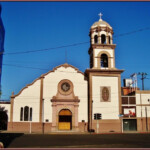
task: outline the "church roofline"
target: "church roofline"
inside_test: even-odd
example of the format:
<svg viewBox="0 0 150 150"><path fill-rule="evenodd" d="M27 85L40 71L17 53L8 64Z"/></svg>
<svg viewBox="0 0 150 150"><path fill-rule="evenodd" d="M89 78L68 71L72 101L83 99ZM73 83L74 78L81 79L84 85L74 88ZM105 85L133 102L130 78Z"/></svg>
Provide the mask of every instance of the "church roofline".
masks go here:
<svg viewBox="0 0 150 150"><path fill-rule="evenodd" d="M0 104L10 104L10 101L1 101L0 99Z"/></svg>
<svg viewBox="0 0 150 150"><path fill-rule="evenodd" d="M45 76L50 73L53 72L55 72L58 68L62 67L66 68L70 67L76 70L78 74L79 73L82 73L80 74L84 75L84 73L80 71L79 70L79 69L67 63L60 65L55 67L54 69L53 67L53 70L48 72L42 75Z"/></svg>
<svg viewBox="0 0 150 150"><path fill-rule="evenodd" d="M53 69L53 70L46 72L48 73L43 74L39 77L35 79L32 83L28 84L19 91L18 94L14 95L12 92L11 98L14 98L20 95L24 89L25 89L32 85L38 80L42 78L43 78L50 73L55 72L58 68L63 67L65 68L70 67L76 70L78 74L79 73L82 73L80 74L84 75L84 73L80 71L79 70L79 69L69 64L65 63L65 64L60 65L54 68Z"/></svg>

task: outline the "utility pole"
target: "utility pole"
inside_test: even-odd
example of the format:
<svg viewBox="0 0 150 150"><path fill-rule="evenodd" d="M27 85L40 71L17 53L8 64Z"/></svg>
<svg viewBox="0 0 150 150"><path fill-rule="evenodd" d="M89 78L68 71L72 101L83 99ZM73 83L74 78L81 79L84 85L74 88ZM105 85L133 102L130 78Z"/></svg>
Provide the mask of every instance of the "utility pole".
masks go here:
<svg viewBox="0 0 150 150"><path fill-rule="evenodd" d="M142 90L144 90L144 79L146 79L146 77L147 73L142 72L141 74L139 71L138 75L141 75L142 85Z"/></svg>

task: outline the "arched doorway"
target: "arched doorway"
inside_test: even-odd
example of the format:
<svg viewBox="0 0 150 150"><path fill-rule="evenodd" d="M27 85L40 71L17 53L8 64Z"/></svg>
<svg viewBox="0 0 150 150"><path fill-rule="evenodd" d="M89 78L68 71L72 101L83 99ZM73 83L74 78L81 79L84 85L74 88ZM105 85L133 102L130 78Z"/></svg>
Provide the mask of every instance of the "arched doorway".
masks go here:
<svg viewBox="0 0 150 150"><path fill-rule="evenodd" d="M72 128L72 112L70 110L66 109L62 109L59 113L58 118L58 129L61 130L71 130Z"/></svg>
<svg viewBox="0 0 150 150"><path fill-rule="evenodd" d="M8 118L6 111L0 111L0 130L7 130Z"/></svg>

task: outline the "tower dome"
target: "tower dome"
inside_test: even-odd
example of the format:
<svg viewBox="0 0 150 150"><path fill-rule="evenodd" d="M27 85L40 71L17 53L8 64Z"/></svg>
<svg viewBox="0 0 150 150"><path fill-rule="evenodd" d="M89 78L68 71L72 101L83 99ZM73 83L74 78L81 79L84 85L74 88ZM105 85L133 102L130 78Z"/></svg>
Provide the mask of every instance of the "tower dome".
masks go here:
<svg viewBox="0 0 150 150"><path fill-rule="evenodd" d="M91 28L102 27L107 27L111 29L113 28L107 23L108 22L101 20L103 19L99 19L99 21L95 22L91 27Z"/></svg>
<svg viewBox="0 0 150 150"><path fill-rule="evenodd" d="M101 12L99 15L100 17L99 21L95 22L91 27L90 29L90 33L89 35L91 38L91 42L92 46L94 44L104 44L108 45L113 44L112 38L113 32L113 28L105 21L103 21L101 17L102 17L102 16Z"/></svg>

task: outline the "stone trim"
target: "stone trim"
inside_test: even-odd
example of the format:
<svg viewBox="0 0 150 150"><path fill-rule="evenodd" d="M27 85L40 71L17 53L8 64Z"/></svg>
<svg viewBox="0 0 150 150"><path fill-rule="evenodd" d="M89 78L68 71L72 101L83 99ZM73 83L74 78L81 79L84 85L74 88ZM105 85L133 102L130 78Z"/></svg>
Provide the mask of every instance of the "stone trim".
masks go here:
<svg viewBox="0 0 150 150"><path fill-rule="evenodd" d="M92 76L103 76L114 77L118 77L118 92L119 108L118 108L121 115L122 108L121 110L121 78L120 74L125 70L108 70L92 69L86 69L85 74L88 78L88 106L89 104L88 111L88 123L89 121L88 128L89 130L92 129L92 123L93 125L92 120ZM122 126L120 122L120 129L122 129ZM123 119L120 119L122 118L118 119L120 121Z"/></svg>
<svg viewBox="0 0 150 150"><path fill-rule="evenodd" d="M136 94L150 94L150 90L136 90Z"/></svg>
<svg viewBox="0 0 150 150"><path fill-rule="evenodd" d="M13 113L14 101L14 93L12 93L11 100L10 115L10 122L13 122Z"/></svg>
<svg viewBox="0 0 150 150"><path fill-rule="evenodd" d="M110 69L111 67L112 69L111 64L111 57L109 53L105 51L102 51L98 53L97 58L97 67L100 68L101 68L100 61L101 63L101 56L102 54L106 54L108 58L108 67L105 67Z"/></svg>
<svg viewBox="0 0 150 150"><path fill-rule="evenodd" d="M150 104L134 104L137 106L150 106Z"/></svg>
<svg viewBox="0 0 150 150"><path fill-rule="evenodd" d="M41 81L40 90L40 102L39 115L39 122L42 122L42 118L43 106L43 100L44 102L43 97L43 81L44 77L41 77Z"/></svg>
<svg viewBox="0 0 150 150"><path fill-rule="evenodd" d="M110 95L111 91L111 87L109 86L100 86L100 102L111 102L111 93ZM108 92L108 95L105 96L107 96L106 100L102 97L104 96L103 89L106 88Z"/></svg>
<svg viewBox="0 0 150 150"><path fill-rule="evenodd" d="M36 81L41 79L42 78L44 77L42 76L36 79L30 84L28 84L20 90L18 94L14 95L14 98L18 96L22 93L22 91L35 83Z"/></svg>
<svg viewBox="0 0 150 150"><path fill-rule="evenodd" d="M97 48L98 49L111 49L109 48L114 49L116 48L116 44L100 44L96 43L98 44L92 44L91 47L93 49Z"/></svg>
<svg viewBox="0 0 150 150"><path fill-rule="evenodd" d="M78 99L51 99L51 102L80 102L80 100Z"/></svg>
<svg viewBox="0 0 150 150"><path fill-rule="evenodd" d="M99 75L103 75L107 74L105 75L112 74L122 74L120 73L124 72L124 70L120 70L116 69L112 70L114 69L105 70L97 69L86 69L85 72L85 74L94 73Z"/></svg>
<svg viewBox="0 0 150 150"><path fill-rule="evenodd" d="M0 104L11 104L10 100L9 102L4 101L0 101Z"/></svg>
<svg viewBox="0 0 150 150"><path fill-rule="evenodd" d="M68 95L73 92L73 85L71 81L67 79L65 79L61 80L58 84L58 90L61 94L66 95ZM68 91L64 92L61 87L64 82L65 84L65 82L69 84L70 85L70 89Z"/></svg>
<svg viewBox="0 0 150 150"><path fill-rule="evenodd" d="M53 69L53 70L48 72L42 75L45 76L50 73L53 72L55 72L58 68L63 67L65 68L70 67L76 70L78 74L79 73L82 73L80 74L84 75L84 73L80 71L79 70L79 69L69 64L65 63L65 64L60 65L54 68Z"/></svg>

